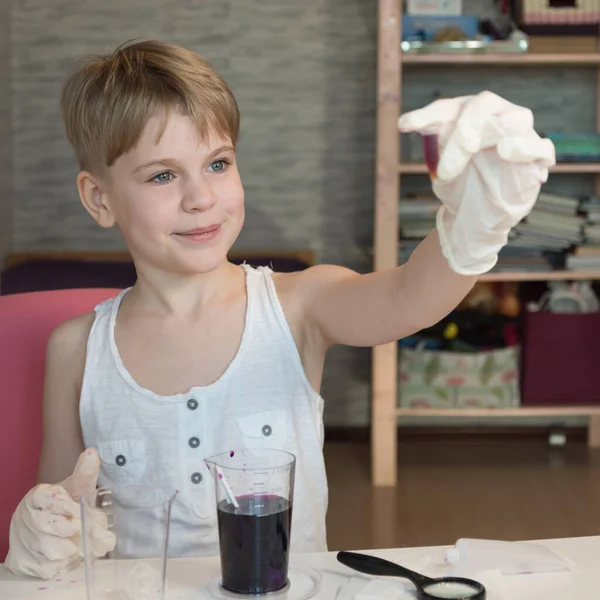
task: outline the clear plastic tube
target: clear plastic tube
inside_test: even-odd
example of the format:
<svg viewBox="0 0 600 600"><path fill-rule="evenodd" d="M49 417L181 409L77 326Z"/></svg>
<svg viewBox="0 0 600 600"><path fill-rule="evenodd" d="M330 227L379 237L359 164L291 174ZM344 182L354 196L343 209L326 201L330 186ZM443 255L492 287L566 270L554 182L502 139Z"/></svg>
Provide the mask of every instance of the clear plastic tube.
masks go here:
<svg viewBox="0 0 600 600"><path fill-rule="evenodd" d="M432 180L437 178L437 169L439 161L439 155L438 138L437 134L423 134L422 137L423 141L424 155L425 161L430 177Z"/></svg>

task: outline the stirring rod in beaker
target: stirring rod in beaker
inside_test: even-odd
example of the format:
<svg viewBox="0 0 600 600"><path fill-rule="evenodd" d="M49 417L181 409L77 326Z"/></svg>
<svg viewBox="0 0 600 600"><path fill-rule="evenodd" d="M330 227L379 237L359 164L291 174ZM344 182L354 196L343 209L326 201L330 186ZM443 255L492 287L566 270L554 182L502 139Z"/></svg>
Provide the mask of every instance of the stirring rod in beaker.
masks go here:
<svg viewBox="0 0 600 600"><path fill-rule="evenodd" d="M235 497L231 488L219 466L215 465L217 476L223 487L225 491L227 497L229 501L236 509L241 508Z"/></svg>

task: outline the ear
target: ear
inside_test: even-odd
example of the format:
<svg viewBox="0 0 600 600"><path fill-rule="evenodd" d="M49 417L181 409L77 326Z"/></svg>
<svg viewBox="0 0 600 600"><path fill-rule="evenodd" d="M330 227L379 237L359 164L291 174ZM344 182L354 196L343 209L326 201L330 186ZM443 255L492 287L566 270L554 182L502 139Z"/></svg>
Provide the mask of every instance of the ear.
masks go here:
<svg viewBox="0 0 600 600"><path fill-rule="evenodd" d="M113 227L116 221L112 211L110 207L105 189L100 179L86 171L81 171L77 177L77 185L81 202L86 209L101 227L108 228Z"/></svg>

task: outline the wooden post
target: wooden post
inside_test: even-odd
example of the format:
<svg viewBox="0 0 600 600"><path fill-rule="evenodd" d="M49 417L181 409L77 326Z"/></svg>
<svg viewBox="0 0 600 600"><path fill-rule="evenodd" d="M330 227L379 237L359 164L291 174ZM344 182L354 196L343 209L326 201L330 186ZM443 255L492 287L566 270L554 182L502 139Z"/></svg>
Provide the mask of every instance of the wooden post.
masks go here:
<svg viewBox="0 0 600 600"><path fill-rule="evenodd" d="M600 415L590 415L588 422L588 448L600 448ZM600 68L596 68L596 73L597 82L596 91L596 103L597 105L596 112L597 132L600 132ZM595 178L595 192L597 197L600 197L600 174L597 174ZM600 52L600 38L598 41L597 52Z"/></svg>
<svg viewBox="0 0 600 600"><path fill-rule="evenodd" d="M597 84L596 91L596 99L597 107L596 112L597 132L600 133L600 68L597 68L596 71ZM597 197L600 197L600 174L597 174L595 180L595 192ZM600 54L600 37L598 41L599 45L597 50Z"/></svg>
<svg viewBox="0 0 600 600"><path fill-rule="evenodd" d="M595 449L600 448L600 415L590 415L588 423L588 447Z"/></svg>
<svg viewBox="0 0 600 600"><path fill-rule="evenodd" d="M400 113L400 74L401 0L379 0L378 25L377 100L377 137L375 197L374 250L374 269L377 271L396 267L399 229L398 207L399 197L399 135L397 123ZM372 416L371 431L372 481L375 486L395 486L397 478L397 413L397 343L374 347L372 357Z"/></svg>

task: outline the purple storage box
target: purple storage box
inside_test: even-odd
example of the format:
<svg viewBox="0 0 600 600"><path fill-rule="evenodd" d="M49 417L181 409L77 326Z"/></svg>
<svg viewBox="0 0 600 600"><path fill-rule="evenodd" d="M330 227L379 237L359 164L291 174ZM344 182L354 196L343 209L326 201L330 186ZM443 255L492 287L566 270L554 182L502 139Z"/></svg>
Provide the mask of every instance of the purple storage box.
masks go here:
<svg viewBox="0 0 600 600"><path fill-rule="evenodd" d="M600 405L600 313L580 314L558 314L545 311L525 313L522 349L522 391L521 398L523 406L592 405Z"/></svg>

